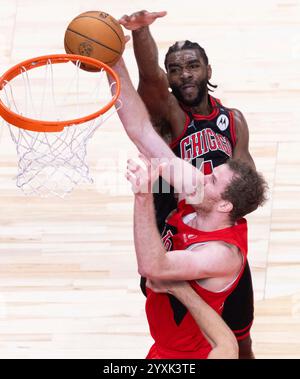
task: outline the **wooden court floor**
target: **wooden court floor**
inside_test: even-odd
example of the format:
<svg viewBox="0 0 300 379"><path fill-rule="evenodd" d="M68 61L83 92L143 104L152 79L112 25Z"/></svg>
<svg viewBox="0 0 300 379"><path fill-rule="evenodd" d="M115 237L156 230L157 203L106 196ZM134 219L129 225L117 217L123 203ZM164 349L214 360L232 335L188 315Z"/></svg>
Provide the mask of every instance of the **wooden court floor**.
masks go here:
<svg viewBox="0 0 300 379"><path fill-rule="evenodd" d="M94 184L79 187L66 199L42 199L25 197L15 186L14 179L17 161L16 151L5 125L0 130L0 358L143 358L151 344L144 309L144 299L140 291L133 246L132 223L132 197L123 177L127 157L135 153L135 149L126 136L117 118L113 117L98 131L88 147L90 167L95 180ZM116 17L142 9L168 11L168 16L152 25L152 30L159 47L161 64L168 47L176 40L188 39L199 42L206 50L213 69L212 82L219 86L215 94L227 106L240 109L247 119L250 131L250 149L259 170L263 172L269 183L269 200L265 207L249 217L249 257L254 281L256 316L252 333L256 358L300 358L300 261L299 256L300 232L300 109L300 0L255 0L241 3L235 0L207 2L189 1L188 7L182 8L181 1L131 1L111 0L104 10ZM0 74L18 61L45 54L63 52L63 38L65 27L71 19L81 12L99 9L100 1L84 0L61 1L15 0L0 0ZM130 42L124 55L134 82L137 83L137 71Z"/></svg>

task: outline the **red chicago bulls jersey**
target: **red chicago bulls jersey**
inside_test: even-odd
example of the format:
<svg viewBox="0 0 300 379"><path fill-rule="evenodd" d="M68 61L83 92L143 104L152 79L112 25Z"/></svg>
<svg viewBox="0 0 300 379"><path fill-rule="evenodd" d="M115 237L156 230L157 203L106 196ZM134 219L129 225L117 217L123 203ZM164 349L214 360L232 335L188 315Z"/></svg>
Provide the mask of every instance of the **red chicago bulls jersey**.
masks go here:
<svg viewBox="0 0 300 379"><path fill-rule="evenodd" d="M155 341L155 343L150 350L147 358L178 359L194 359L207 358L211 348L191 315L183 305L175 297L166 294L156 293L147 288L147 292L146 311L151 334ZM210 241L222 241L229 244L237 246L243 256L243 268L234 282L221 292L212 292L201 287L197 281L191 281L190 284L198 295L213 308L218 314L222 314L223 305L226 299L236 287L245 267L247 256L247 224L245 219L239 220L234 226L220 230L209 232L197 230L185 224L183 218L195 212L193 208L184 201L179 203L178 211L171 216L168 221L169 226L174 228L177 232L173 237L170 232L169 236L164 238L165 245L172 246L172 250L185 250L190 248L194 245L204 243ZM167 243L171 238L173 246Z"/></svg>

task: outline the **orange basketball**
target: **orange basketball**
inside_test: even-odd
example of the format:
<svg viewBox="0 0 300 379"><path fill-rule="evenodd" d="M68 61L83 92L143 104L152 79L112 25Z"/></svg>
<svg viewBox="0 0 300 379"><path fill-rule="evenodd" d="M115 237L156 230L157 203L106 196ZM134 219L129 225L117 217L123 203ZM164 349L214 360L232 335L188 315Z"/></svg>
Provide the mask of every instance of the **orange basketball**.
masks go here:
<svg viewBox="0 0 300 379"><path fill-rule="evenodd" d="M68 54L77 54L86 56L97 59L110 66L113 66L119 59L124 51L125 41L123 30L117 20L107 13L99 11L89 11L81 14L74 18L68 26L65 34L64 43L65 49ZM82 63L80 67L88 71L97 71L99 70Z"/></svg>

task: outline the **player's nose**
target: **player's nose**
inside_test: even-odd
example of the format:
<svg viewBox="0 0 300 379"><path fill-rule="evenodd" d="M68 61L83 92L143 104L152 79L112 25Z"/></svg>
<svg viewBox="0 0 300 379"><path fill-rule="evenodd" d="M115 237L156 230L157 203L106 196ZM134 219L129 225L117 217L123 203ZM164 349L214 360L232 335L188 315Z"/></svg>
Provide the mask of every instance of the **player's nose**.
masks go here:
<svg viewBox="0 0 300 379"><path fill-rule="evenodd" d="M185 68L183 68L181 73L181 77L182 79L186 79L192 77L192 75L190 71L191 70L189 70Z"/></svg>
<svg viewBox="0 0 300 379"><path fill-rule="evenodd" d="M204 185L205 185L211 181L212 179L212 174L207 174L205 175L204 176Z"/></svg>

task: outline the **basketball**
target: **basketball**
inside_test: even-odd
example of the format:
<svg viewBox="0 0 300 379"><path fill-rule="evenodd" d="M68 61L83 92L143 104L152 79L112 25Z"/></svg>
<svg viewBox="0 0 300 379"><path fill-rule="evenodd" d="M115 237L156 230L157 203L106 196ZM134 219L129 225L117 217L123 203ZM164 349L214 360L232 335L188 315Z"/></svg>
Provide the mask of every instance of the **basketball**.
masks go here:
<svg viewBox="0 0 300 379"><path fill-rule="evenodd" d="M108 14L100 11L88 11L79 15L71 21L66 30L64 40L64 45L65 49L68 54L75 54L87 56L99 60L107 65L112 66L120 59L125 47L125 40L122 28L118 21ZM82 63L80 67L88 71L99 71L99 70L88 65Z"/></svg>

